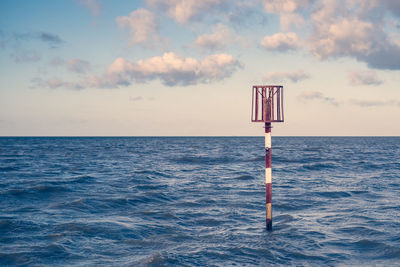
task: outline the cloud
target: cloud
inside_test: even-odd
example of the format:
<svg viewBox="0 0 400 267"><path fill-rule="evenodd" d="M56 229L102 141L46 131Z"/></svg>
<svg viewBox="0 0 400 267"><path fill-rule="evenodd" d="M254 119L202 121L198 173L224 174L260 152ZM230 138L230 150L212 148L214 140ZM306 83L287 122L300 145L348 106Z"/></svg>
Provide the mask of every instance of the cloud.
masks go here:
<svg viewBox="0 0 400 267"><path fill-rule="evenodd" d="M31 80L32 85L31 88L46 88L55 89L63 87L68 88L79 90L84 88L83 85L84 84L70 82L66 82L58 78L52 78L47 80L41 79L43 78L36 77Z"/></svg>
<svg viewBox="0 0 400 267"><path fill-rule="evenodd" d="M141 8L130 13L129 16L121 16L116 18L117 25L121 28L129 28L131 33L131 37L130 44L133 45L141 43L160 44L160 37L158 33L158 27L155 19L155 15L151 12L145 9Z"/></svg>
<svg viewBox="0 0 400 267"><path fill-rule="evenodd" d="M33 50L23 50L21 51L17 51L13 53L10 55L14 62L18 63L37 62L41 60L41 55L37 52Z"/></svg>
<svg viewBox="0 0 400 267"><path fill-rule="evenodd" d="M369 67L379 69L400 70L400 44L397 42L390 43L392 41L383 39L379 43L385 43L376 49L371 53L366 55L356 56L356 58L367 63Z"/></svg>
<svg viewBox="0 0 400 267"><path fill-rule="evenodd" d="M38 35L37 36L41 41L53 44L59 44L63 43L63 40L57 35L49 33L44 32L40 32L36 34Z"/></svg>
<svg viewBox="0 0 400 267"><path fill-rule="evenodd" d="M382 84L383 82L383 80L379 79L377 76L375 71L359 71L357 72L351 72L348 77L349 83L352 85L368 85L377 86Z"/></svg>
<svg viewBox="0 0 400 267"><path fill-rule="evenodd" d="M289 30L291 25L299 26L299 25L304 23L304 19L302 15L298 13L309 5L309 0L263 0L264 9L268 13L272 13L279 14L280 18L280 24L281 28L285 31Z"/></svg>
<svg viewBox="0 0 400 267"><path fill-rule="evenodd" d="M232 73L241 67L241 63L228 54L217 54L208 56L201 61L191 58L186 58L180 57L172 53L165 53L160 57L154 57L144 60L140 60L136 63L132 63L122 58L117 59L107 68L107 76L117 78L117 84L129 84L133 81L140 82L145 82L150 80L159 79L167 86L182 85L188 85L200 83L209 83L221 80L232 75Z"/></svg>
<svg viewBox="0 0 400 267"><path fill-rule="evenodd" d="M79 0L79 4L86 7L86 8L90 10L92 14L96 16L100 14L101 10L102 3L101 5L101 3L96 1L97 0Z"/></svg>
<svg viewBox="0 0 400 267"><path fill-rule="evenodd" d="M57 47L63 43L65 42L65 41L61 39L58 35L46 32L38 31L40 32L15 33L13 35L13 39L18 42L21 41L28 41L37 40L48 44L53 48Z"/></svg>
<svg viewBox="0 0 400 267"><path fill-rule="evenodd" d="M232 43L239 41L239 38L235 36L234 32L229 28L226 26L222 24L218 24L213 28L213 33L209 34L205 34L198 37L195 42L195 46L196 46L203 49L212 51L224 49L226 46Z"/></svg>
<svg viewBox="0 0 400 267"><path fill-rule="evenodd" d="M398 43L389 36L385 31L385 22L382 15L382 5L378 5L376 1L362 1L358 0L340 1L327 0L318 2L316 7L311 15L311 19L314 30L308 41L307 45L312 54L321 59L333 57L353 57L360 61L366 62L370 68L385 69L400 69L400 47Z"/></svg>
<svg viewBox="0 0 400 267"><path fill-rule="evenodd" d="M388 100L384 101L380 100L356 100L352 99L350 102L354 105L356 105L362 107L374 107L385 106L389 106L400 107L400 101L392 100Z"/></svg>
<svg viewBox="0 0 400 267"><path fill-rule="evenodd" d="M394 15L400 17L400 2L397 0L382 0L383 5L384 4L388 11L389 11Z"/></svg>
<svg viewBox="0 0 400 267"><path fill-rule="evenodd" d="M291 50L295 50L299 48L301 44L299 39L296 33L292 32L288 32L290 33L277 33L271 36L265 36L262 41L261 44L265 49L269 50L286 51Z"/></svg>
<svg viewBox="0 0 400 267"><path fill-rule="evenodd" d="M147 0L148 5L162 11L166 11L167 15L179 23L183 24L189 22L200 19L201 16L208 14L214 11L222 8L226 6L228 2L225 0L169 0Z"/></svg>
<svg viewBox="0 0 400 267"><path fill-rule="evenodd" d="M307 100L305 101L314 100L319 100L325 102L334 106L339 106L340 103L334 98L332 97L326 97L323 93L316 91L304 91L297 97L301 100Z"/></svg>
<svg viewBox="0 0 400 267"><path fill-rule="evenodd" d="M370 107L400 107L400 101L396 100L367 100L351 99L347 102L349 103L358 106L367 108ZM319 100L335 106L339 106L341 104L334 98L330 97L326 97L323 93L316 91L306 91L301 93L298 97L299 100L306 101Z"/></svg>
<svg viewBox="0 0 400 267"><path fill-rule="evenodd" d="M369 68L395 70L400 70L400 41L397 33L396 22L400 15L400 5L398 0L282 0L262 0L265 12L279 15L282 32L264 38L262 44L266 49L282 51L293 50L303 46L313 55L320 60L343 57L350 57L367 64ZM308 25L305 31L300 31L303 35L301 39L293 32L288 32L290 27L294 25L297 29L302 24ZM389 12L394 16L388 16Z"/></svg>
<svg viewBox="0 0 400 267"><path fill-rule="evenodd" d="M236 27L237 26L244 28L252 27L256 24L257 25L265 25L267 21L265 14L262 9L259 8L259 1L252 1L240 0L235 2L235 4L224 7L223 11L226 18L228 22Z"/></svg>
<svg viewBox="0 0 400 267"><path fill-rule="evenodd" d="M67 64L67 69L72 72L79 73L85 73L91 69L91 66L89 62L76 58L71 58L73 59L69 59L66 64Z"/></svg>
<svg viewBox="0 0 400 267"><path fill-rule="evenodd" d="M186 58L179 56L171 52L162 54L162 56L154 57L133 63L123 58L118 58L111 64L107 68L106 73L100 76L89 76L78 82L65 82L59 79L54 79L46 81L37 79L33 82L37 85L45 86L51 88L66 87L68 88L79 89L91 87L102 88L115 88L121 86L128 86L134 83L143 83L155 80L160 80L164 85L171 86L183 86L220 81L231 76L236 70L242 67L242 64L232 56L228 54L216 54L208 56L201 61L190 57Z"/></svg>
<svg viewBox="0 0 400 267"><path fill-rule="evenodd" d="M299 26L303 24L304 24L305 20L301 15L294 13L285 13L280 15L280 24L282 29L286 31L290 29L291 25Z"/></svg>
<svg viewBox="0 0 400 267"><path fill-rule="evenodd" d="M91 70L91 65L88 61L81 59L77 58L73 58L66 60L63 59L59 57L57 57L52 59L49 63L52 66L58 67L60 66L64 67L69 71L71 72L83 74Z"/></svg>
<svg viewBox="0 0 400 267"><path fill-rule="evenodd" d="M138 96L134 97L129 97L129 101L134 102L140 101L144 99L143 98L142 96Z"/></svg>
<svg viewBox="0 0 400 267"><path fill-rule="evenodd" d="M310 75L305 73L303 70L296 70L298 71L290 72L270 72L265 75L263 80L266 82L285 82L288 80L295 83L310 78Z"/></svg>
<svg viewBox="0 0 400 267"><path fill-rule="evenodd" d="M339 20L328 24L324 27L318 26L318 31L312 38L312 43L310 43L310 48L315 55L320 58L326 58L330 56L339 55L343 56L350 55L367 55L372 52L374 35L378 33L372 23L359 20L358 18L342 18Z"/></svg>
<svg viewBox="0 0 400 267"><path fill-rule="evenodd" d="M291 0L265 0L263 1L264 7L266 12L270 13L274 13L293 12L298 8L297 3L297 1Z"/></svg>

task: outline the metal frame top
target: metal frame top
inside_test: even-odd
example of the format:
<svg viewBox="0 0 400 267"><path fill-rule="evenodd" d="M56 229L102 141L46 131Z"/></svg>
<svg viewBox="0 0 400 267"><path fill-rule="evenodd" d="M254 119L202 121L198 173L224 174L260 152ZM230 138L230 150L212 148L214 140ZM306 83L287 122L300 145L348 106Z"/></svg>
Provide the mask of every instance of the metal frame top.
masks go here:
<svg viewBox="0 0 400 267"><path fill-rule="evenodd" d="M279 85L254 85L252 88L252 107L251 122L264 122L268 123L273 122L284 122L283 101L283 86Z"/></svg>

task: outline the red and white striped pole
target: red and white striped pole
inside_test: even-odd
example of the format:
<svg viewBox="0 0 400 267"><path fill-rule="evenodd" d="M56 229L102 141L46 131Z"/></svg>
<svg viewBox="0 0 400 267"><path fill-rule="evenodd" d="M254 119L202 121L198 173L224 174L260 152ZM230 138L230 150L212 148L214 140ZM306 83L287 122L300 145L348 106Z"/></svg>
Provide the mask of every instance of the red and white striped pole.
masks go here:
<svg viewBox="0 0 400 267"><path fill-rule="evenodd" d="M267 230L272 230L272 179L271 158L271 123L265 123L265 176L266 198L266 226Z"/></svg>
<svg viewBox="0 0 400 267"><path fill-rule="evenodd" d="M272 180L271 157L271 122L284 122L283 105L283 86L277 85L254 85L252 89L252 109L251 118L252 122L263 122L265 125L265 176L266 198L266 229L270 231L272 230Z"/></svg>

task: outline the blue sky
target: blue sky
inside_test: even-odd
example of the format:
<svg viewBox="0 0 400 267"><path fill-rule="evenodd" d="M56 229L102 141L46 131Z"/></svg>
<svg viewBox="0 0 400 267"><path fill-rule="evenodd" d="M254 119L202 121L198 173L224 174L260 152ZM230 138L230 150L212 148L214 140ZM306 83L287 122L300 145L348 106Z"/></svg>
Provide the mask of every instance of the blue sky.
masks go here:
<svg viewBox="0 0 400 267"><path fill-rule="evenodd" d="M285 91L285 123L274 124L273 135L400 135L400 2L396 0L254 0L250 1L206 0L202 1L188 0L107 1L93 0L45 1L14 1L2 0L0 6L0 135L86 135L93 136L116 135L128 136L189 135L263 135L262 124L250 123L251 103L251 85L256 84L282 84Z"/></svg>

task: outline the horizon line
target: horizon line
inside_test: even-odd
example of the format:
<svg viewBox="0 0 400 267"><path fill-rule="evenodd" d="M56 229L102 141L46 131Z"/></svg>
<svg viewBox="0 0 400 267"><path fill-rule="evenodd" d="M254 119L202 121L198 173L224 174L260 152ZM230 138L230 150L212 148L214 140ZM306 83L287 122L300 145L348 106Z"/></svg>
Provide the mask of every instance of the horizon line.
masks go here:
<svg viewBox="0 0 400 267"><path fill-rule="evenodd" d="M244 136L238 135L157 135L159 136L153 135L4 135L0 135L0 138L15 138L22 137L20 138L27 137L35 138L48 137L78 137L76 138L83 137L265 137L262 135L242 135ZM271 137L400 137L399 135L274 135Z"/></svg>

